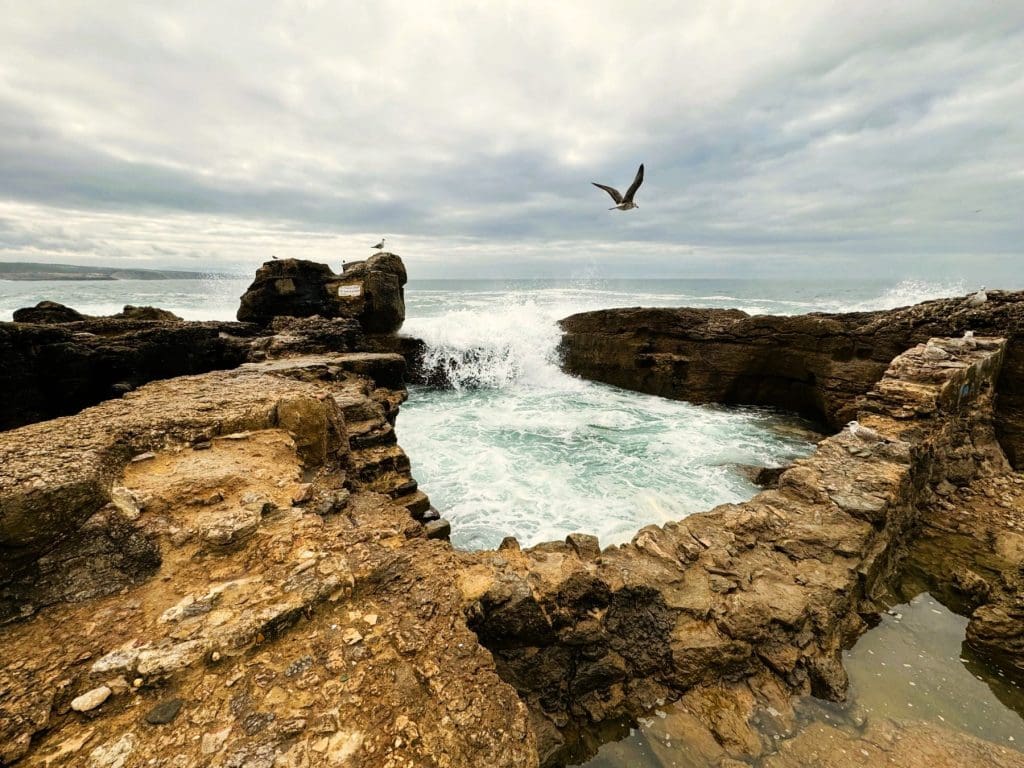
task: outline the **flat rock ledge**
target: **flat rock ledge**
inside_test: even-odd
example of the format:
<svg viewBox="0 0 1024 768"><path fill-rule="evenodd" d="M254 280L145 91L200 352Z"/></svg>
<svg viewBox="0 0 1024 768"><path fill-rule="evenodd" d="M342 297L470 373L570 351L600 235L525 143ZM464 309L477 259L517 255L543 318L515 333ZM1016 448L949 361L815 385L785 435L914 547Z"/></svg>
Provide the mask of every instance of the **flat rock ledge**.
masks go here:
<svg viewBox="0 0 1024 768"><path fill-rule="evenodd" d="M809 693L838 700L847 687L839 652L863 630L903 551L943 493L1010 472L994 433L993 398L1007 346L1003 339L935 340L902 353L859 405L859 418L884 438L870 443L842 431L782 475L777 489L661 527L644 527L630 544L605 549L584 533L522 551L512 539L495 552L463 553L428 535L432 512L393 433L401 400L402 357L383 353L303 356L148 384L116 401L0 434L0 647L0 763L24 765L143 766L532 766L555 763L596 726L664 706L674 734L707 746L709 766L774 756L780 766L803 749L802 741L780 746L751 727L752 717L773 716L792 729L791 695ZM991 765L1016 764L974 742L960 753L987 755Z"/></svg>

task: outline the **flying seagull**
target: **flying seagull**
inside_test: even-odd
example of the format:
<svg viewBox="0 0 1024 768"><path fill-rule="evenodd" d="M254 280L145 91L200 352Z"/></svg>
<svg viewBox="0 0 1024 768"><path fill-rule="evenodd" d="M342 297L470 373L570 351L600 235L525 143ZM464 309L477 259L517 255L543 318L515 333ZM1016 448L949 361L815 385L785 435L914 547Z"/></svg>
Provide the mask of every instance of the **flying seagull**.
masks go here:
<svg viewBox="0 0 1024 768"><path fill-rule="evenodd" d="M592 182L593 185L606 191L617 204L608 210L619 210L624 211L640 207L633 202L634 195L642 183L644 176L644 165L641 164L632 183L623 196L615 188L594 182Z"/></svg>
<svg viewBox="0 0 1024 768"><path fill-rule="evenodd" d="M379 243L373 246L373 248L377 250L381 250L384 248L385 240L385 239L387 239L382 237Z"/></svg>

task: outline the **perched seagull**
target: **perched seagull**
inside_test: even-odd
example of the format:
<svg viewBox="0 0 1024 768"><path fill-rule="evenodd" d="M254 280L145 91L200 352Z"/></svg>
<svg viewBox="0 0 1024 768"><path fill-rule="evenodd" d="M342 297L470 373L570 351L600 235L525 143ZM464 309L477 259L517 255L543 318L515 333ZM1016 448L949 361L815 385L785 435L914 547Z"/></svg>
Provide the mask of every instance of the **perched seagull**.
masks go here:
<svg viewBox="0 0 1024 768"><path fill-rule="evenodd" d="M847 426L854 437L866 442L879 442L885 439L875 430L865 426L860 425L858 421L854 420L848 423Z"/></svg>
<svg viewBox="0 0 1024 768"><path fill-rule="evenodd" d="M593 185L606 191L617 204L608 210L619 210L624 211L640 207L633 202L634 195L642 183L644 176L644 165L641 164L632 183L623 196L615 188L594 182L592 182Z"/></svg>
<svg viewBox="0 0 1024 768"><path fill-rule="evenodd" d="M272 260L278 260L278 257L276 255L272 255Z"/></svg>
<svg viewBox="0 0 1024 768"><path fill-rule="evenodd" d="M987 301L987 295L985 291L985 286L981 286L980 290L970 295L966 301L968 306L973 307L979 307Z"/></svg>
<svg viewBox="0 0 1024 768"><path fill-rule="evenodd" d="M373 246L374 249L378 250L382 250L384 248L385 240L387 239L382 237L379 243Z"/></svg>

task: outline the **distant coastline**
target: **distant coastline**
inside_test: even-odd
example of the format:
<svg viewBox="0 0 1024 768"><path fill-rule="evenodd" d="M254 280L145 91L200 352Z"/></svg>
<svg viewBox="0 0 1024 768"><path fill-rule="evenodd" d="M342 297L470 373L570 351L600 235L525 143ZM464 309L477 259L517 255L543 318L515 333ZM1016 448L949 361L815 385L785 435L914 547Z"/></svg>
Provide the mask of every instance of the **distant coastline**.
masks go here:
<svg viewBox="0 0 1024 768"><path fill-rule="evenodd" d="M51 281L55 280L76 281L152 280L185 279L204 279L210 275L206 273L185 271L108 267L97 267L76 265L21 262L0 263L0 280L21 281Z"/></svg>

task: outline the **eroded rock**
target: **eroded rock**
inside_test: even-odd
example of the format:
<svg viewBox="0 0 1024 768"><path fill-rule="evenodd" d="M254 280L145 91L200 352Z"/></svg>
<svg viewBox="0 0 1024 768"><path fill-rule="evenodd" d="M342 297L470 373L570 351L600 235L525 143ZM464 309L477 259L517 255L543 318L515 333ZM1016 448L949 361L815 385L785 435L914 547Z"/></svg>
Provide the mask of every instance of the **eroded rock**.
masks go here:
<svg viewBox="0 0 1024 768"><path fill-rule="evenodd" d="M296 317L347 318L357 320L367 333L390 333L400 329L405 317L404 288L407 278L404 265L397 255L381 252L364 262L348 265L342 275L334 274L328 265L304 260L284 259L265 262L258 270L254 281L242 297L237 316L240 321L266 326L281 316Z"/></svg>

